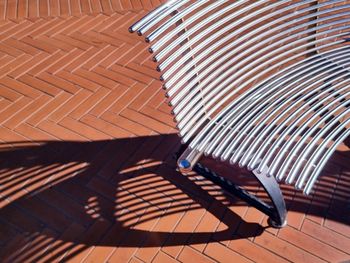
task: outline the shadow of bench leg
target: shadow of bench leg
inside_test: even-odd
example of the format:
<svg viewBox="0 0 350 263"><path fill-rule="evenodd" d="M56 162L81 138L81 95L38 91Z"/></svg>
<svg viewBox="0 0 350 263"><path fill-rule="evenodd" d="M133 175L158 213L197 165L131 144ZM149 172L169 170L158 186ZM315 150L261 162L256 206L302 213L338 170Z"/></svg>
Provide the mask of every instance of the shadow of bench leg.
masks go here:
<svg viewBox="0 0 350 263"><path fill-rule="evenodd" d="M286 216L287 212L283 196L279 186L276 180L273 176L267 176L266 173L258 173L257 171L253 171L253 173L256 177L265 190L272 201L272 206L266 203L254 195L248 192L239 186L235 184L223 177L210 170L199 163L198 163L193 167L193 171L203 176L215 184L220 186L226 191L243 200L257 209L270 217L268 221L270 225L275 228L283 228L286 224Z"/></svg>

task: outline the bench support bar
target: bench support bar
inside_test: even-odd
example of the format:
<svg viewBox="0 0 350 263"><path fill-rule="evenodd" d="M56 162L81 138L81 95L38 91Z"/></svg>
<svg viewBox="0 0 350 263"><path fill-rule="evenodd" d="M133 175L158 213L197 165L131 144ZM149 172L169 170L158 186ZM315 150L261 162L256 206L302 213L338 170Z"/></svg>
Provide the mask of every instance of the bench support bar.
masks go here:
<svg viewBox="0 0 350 263"><path fill-rule="evenodd" d="M270 226L277 228L283 228L286 224L286 213L287 215L286 207L282 193L278 184L276 180L273 176L267 176L266 173L258 173L257 171L253 171L253 173L265 190L272 201L272 206L266 203L254 195L248 192L239 186L235 184L223 177L218 175L214 172L198 163L193 167L193 171L203 176L207 179L218 185L226 191L235 196L243 200L260 211L269 216L269 221Z"/></svg>

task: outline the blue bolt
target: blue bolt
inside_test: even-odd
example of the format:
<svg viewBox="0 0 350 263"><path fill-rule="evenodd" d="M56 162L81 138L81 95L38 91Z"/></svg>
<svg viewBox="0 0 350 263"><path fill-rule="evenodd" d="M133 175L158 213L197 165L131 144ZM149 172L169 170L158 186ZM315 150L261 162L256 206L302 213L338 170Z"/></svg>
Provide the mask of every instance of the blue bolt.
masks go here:
<svg viewBox="0 0 350 263"><path fill-rule="evenodd" d="M180 159L179 166L179 167L183 169L187 169L190 168L191 165L189 161L185 159L181 160Z"/></svg>

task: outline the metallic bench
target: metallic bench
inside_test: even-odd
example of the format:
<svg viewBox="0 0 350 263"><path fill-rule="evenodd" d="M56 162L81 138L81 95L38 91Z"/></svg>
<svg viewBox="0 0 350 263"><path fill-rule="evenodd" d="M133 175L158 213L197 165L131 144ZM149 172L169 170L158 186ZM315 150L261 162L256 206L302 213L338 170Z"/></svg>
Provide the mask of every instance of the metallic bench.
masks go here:
<svg viewBox="0 0 350 263"><path fill-rule="evenodd" d="M286 209L283 197L276 180L283 180L309 194L327 161L349 134L350 114L350 1L338 0L325 1L305 0L301 1L289 0L272 1L268 0L255 1L251 0L232 1L224 0L170 0L148 14L129 28L131 32L136 32L140 35L146 34L146 41L152 43L150 49L161 72L165 90L185 149L178 160L178 166L183 173L193 170L203 175L228 191L238 196L268 215L272 226L281 227L286 224ZM198 162L203 155L246 168L254 174L269 195L272 205L266 203L203 166Z"/></svg>

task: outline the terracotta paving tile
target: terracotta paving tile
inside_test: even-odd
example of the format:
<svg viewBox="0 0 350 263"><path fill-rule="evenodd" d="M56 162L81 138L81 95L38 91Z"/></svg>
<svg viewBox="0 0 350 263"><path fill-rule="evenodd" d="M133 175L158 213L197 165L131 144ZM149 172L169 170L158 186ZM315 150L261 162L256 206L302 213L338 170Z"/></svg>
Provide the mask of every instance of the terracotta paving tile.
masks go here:
<svg viewBox="0 0 350 263"><path fill-rule="evenodd" d="M315 255L328 261L336 261L340 262L346 260L349 256L334 248L322 243L311 237L307 235L301 233L291 228L287 227L280 231L278 236L283 239L303 249L305 249L309 252L313 253Z"/></svg>
<svg viewBox="0 0 350 263"><path fill-rule="evenodd" d="M108 135L112 137L114 137L123 138L132 136L132 133L130 133L123 129L119 127L109 123L103 120L91 115L86 115L80 119L81 122L90 126L96 129L98 129L102 128L103 132Z"/></svg>
<svg viewBox="0 0 350 263"><path fill-rule="evenodd" d="M224 246L219 243L209 243L206 248L204 252L207 255L213 258L220 262L252 262L252 261L244 257Z"/></svg>
<svg viewBox="0 0 350 263"><path fill-rule="evenodd" d="M91 109L90 114L98 117L105 112L110 109L115 101L119 101L117 100L129 89L125 86L122 86L120 85L113 90L108 92L108 94L98 103Z"/></svg>
<svg viewBox="0 0 350 263"><path fill-rule="evenodd" d="M187 262L190 260L194 262L203 263L211 263L215 262L214 260L207 256L201 253L190 247L188 247L186 246L181 252L178 258L177 259L181 262Z"/></svg>
<svg viewBox="0 0 350 263"><path fill-rule="evenodd" d="M78 85L83 88L92 91L96 91L100 86L97 84L93 82L74 74L72 74L66 71L60 71L60 72L56 74L58 76L77 85Z"/></svg>
<svg viewBox="0 0 350 263"><path fill-rule="evenodd" d="M11 38L8 39L2 42L8 46L15 47L15 48L20 50L25 53L32 55L35 55L39 53L40 51L37 49L25 43L20 41L16 41L15 39Z"/></svg>
<svg viewBox="0 0 350 263"><path fill-rule="evenodd" d="M104 77L112 80L123 85L127 86L131 86L135 84L135 81L131 80L125 76L121 74L107 70L106 69L99 66L95 68L94 69L93 71Z"/></svg>
<svg viewBox="0 0 350 263"><path fill-rule="evenodd" d="M155 263L174 263L179 262L168 255L161 251L159 251L155 258L154 258L152 262ZM198 262L200 261L195 261Z"/></svg>
<svg viewBox="0 0 350 263"><path fill-rule="evenodd" d="M57 262L63 258L67 252L68 251L73 247L74 247L74 242L78 240L79 236L80 236L84 233L85 229L84 227L83 227L79 224L73 222L63 233L59 235L57 239L53 241L40 259L41 260L51 262ZM69 242L65 242L62 240L69 240Z"/></svg>
<svg viewBox="0 0 350 263"><path fill-rule="evenodd" d="M26 123L22 123L16 127L15 130L15 131L29 139L36 141L42 141L55 140L55 137L52 136L45 132L35 128L32 126Z"/></svg>
<svg viewBox="0 0 350 263"><path fill-rule="evenodd" d="M51 121L46 120L41 122L40 123L38 126L40 129L50 134L56 138L64 140L72 140L83 141L87 140L86 138L81 136L74 132L67 129Z"/></svg>
<svg viewBox="0 0 350 263"><path fill-rule="evenodd" d="M169 237L164 246L162 250L173 257L177 258L181 252L183 248L182 244L186 244L187 240L190 238L191 234L195 229L201 218L205 214L205 209L199 208L198 209L198 205L194 204L188 210L178 223L174 231L175 233L178 232L186 233L183 235L174 235Z"/></svg>
<svg viewBox="0 0 350 263"><path fill-rule="evenodd" d="M90 241L88 240L97 240L103 236L109 229L111 225L111 223L106 220L102 218L100 218L100 220L95 221L92 226L87 229L78 239L78 241L82 244L76 245L65 255L65 257L69 257L69 260L73 262L80 262L86 258L93 248L94 247L83 244Z"/></svg>
<svg viewBox="0 0 350 263"><path fill-rule="evenodd" d="M92 94L88 91L84 90L80 90L75 96L70 97L70 99L64 103L60 104L62 105L57 105L56 110L51 112L50 111L49 118L50 120L56 122L60 121L61 119L69 114L91 95Z"/></svg>
<svg viewBox="0 0 350 263"><path fill-rule="evenodd" d="M158 121L146 116L139 113L133 110L127 108L121 112L121 116L122 116L142 125L146 127L148 127L153 130L160 133L168 133L170 129L170 127Z"/></svg>
<svg viewBox="0 0 350 263"><path fill-rule="evenodd" d="M17 113L18 111L23 109L28 103L32 102L32 100L26 97L21 97L21 98L13 103L13 104L1 111L0 112L0 123L1 123L7 120Z"/></svg>
<svg viewBox="0 0 350 263"><path fill-rule="evenodd" d="M37 76L37 78L42 80L67 92L73 94L77 93L79 90L79 88L70 82L68 82L48 73L44 72Z"/></svg>
<svg viewBox="0 0 350 263"><path fill-rule="evenodd" d="M0 96L3 98L13 102L20 98L21 96L20 94L6 87L1 87L0 92Z"/></svg>
<svg viewBox="0 0 350 263"><path fill-rule="evenodd" d="M350 184L347 145L342 145L342 153L331 162L311 196L307 197L287 186L282 186L289 207L288 226L281 230L269 228L266 215L227 194L197 174L182 175L176 171L175 154L180 149L180 139L176 134L175 125L151 54L147 53L148 44L135 34L128 34L128 26L163 1L157 0L33 0L0 1L0 224L0 257L5 262L194 262L344 262L350 258L350 221L348 205ZM233 173L240 179L246 178L243 173L208 159L204 162L224 175ZM264 196L262 190L247 180L242 180L250 190Z"/></svg>
<svg viewBox="0 0 350 263"><path fill-rule="evenodd" d="M146 135L150 135L152 131L148 128L141 125L121 116L114 114L110 112L106 112L100 117L104 120L124 129L132 133L133 134L141 136Z"/></svg>
<svg viewBox="0 0 350 263"><path fill-rule="evenodd" d="M49 53L51 54L55 52L57 49L47 43L42 42L38 40L35 40L30 37L26 37L21 39L21 41L38 49Z"/></svg>
<svg viewBox="0 0 350 263"><path fill-rule="evenodd" d="M350 249L350 245L347 239L344 235L340 234L337 233L321 226L311 221L307 220L306 219L301 230L305 233L333 247L346 253L349 253Z"/></svg>
<svg viewBox="0 0 350 263"><path fill-rule="evenodd" d="M79 49L74 48L71 52L67 53L62 51L63 56L60 57L55 63L51 64L47 71L48 72L52 74L56 74L66 66L68 65L79 56L84 53L83 52L83 51Z"/></svg>
<svg viewBox="0 0 350 263"><path fill-rule="evenodd" d="M51 96L55 96L59 94L61 91L60 89L48 83L33 77L27 74L18 78L18 80L25 84L29 86L31 86Z"/></svg>
<svg viewBox="0 0 350 263"><path fill-rule="evenodd" d="M139 93L137 97L130 103L129 107L134 109L138 111L144 106L148 104L149 102L153 97L159 90L161 88L161 84L159 82L155 81L145 88L139 84L138 87ZM157 115L156 119L159 119Z"/></svg>
<svg viewBox="0 0 350 263"><path fill-rule="evenodd" d="M33 101L25 107L17 112L15 115L10 118L5 122L2 125L11 129L13 129L19 125L20 123L28 118L34 113L36 112L46 104L48 100L48 96L44 94L43 95Z"/></svg>
<svg viewBox="0 0 350 263"><path fill-rule="evenodd" d="M280 256L269 251L262 247L261 247L246 239L242 239L238 238L231 241L229 245L229 248L255 262L275 262L277 263L288 262L288 261Z"/></svg>
<svg viewBox="0 0 350 263"><path fill-rule="evenodd" d="M100 131L86 125L80 122L75 120L68 117L64 117L60 122L60 125L68 129L73 131L78 134L89 139L94 140L98 140L111 139L112 137Z"/></svg>
<svg viewBox="0 0 350 263"><path fill-rule="evenodd" d="M85 78L102 86L111 89L113 89L119 85L117 82L109 78L104 76L101 74L96 74L96 73L91 71L87 71L83 69L80 69L76 71L76 73L77 75L83 78Z"/></svg>
<svg viewBox="0 0 350 263"><path fill-rule="evenodd" d="M172 206L176 206L177 202L171 204L160 219L152 230L152 231L157 233L150 233L145 241L146 242L141 245L145 247L139 248L135 255L138 258L145 262L151 262L160 251L160 248L171 234L172 231L175 236L176 232L174 234L173 230L178 222L181 218L183 213L177 212L179 213L170 213L172 210Z"/></svg>
<svg viewBox="0 0 350 263"><path fill-rule="evenodd" d="M293 262L325 262L325 261L311 254L306 251L296 247L292 245L288 242L278 238L268 233L264 233L263 235L256 237L254 242L267 249L274 253L275 253Z"/></svg>
<svg viewBox="0 0 350 263"><path fill-rule="evenodd" d="M27 119L27 123L31 124L31 125L35 126L43 120L47 118L47 115L56 110L56 108L61 106L64 103L70 98L71 98L71 95L65 92L61 92L59 95L52 99L43 107Z"/></svg>
<svg viewBox="0 0 350 263"><path fill-rule="evenodd" d="M0 76L4 76L10 73L15 70L23 64L30 60L31 58L31 56L27 54L23 54L19 56L18 59L12 61L7 65L0 68Z"/></svg>
<svg viewBox="0 0 350 263"><path fill-rule="evenodd" d="M40 96L41 94L42 93L35 88L15 80L7 76L0 79L0 83L16 91L17 92L22 94L30 98L34 99Z"/></svg>

